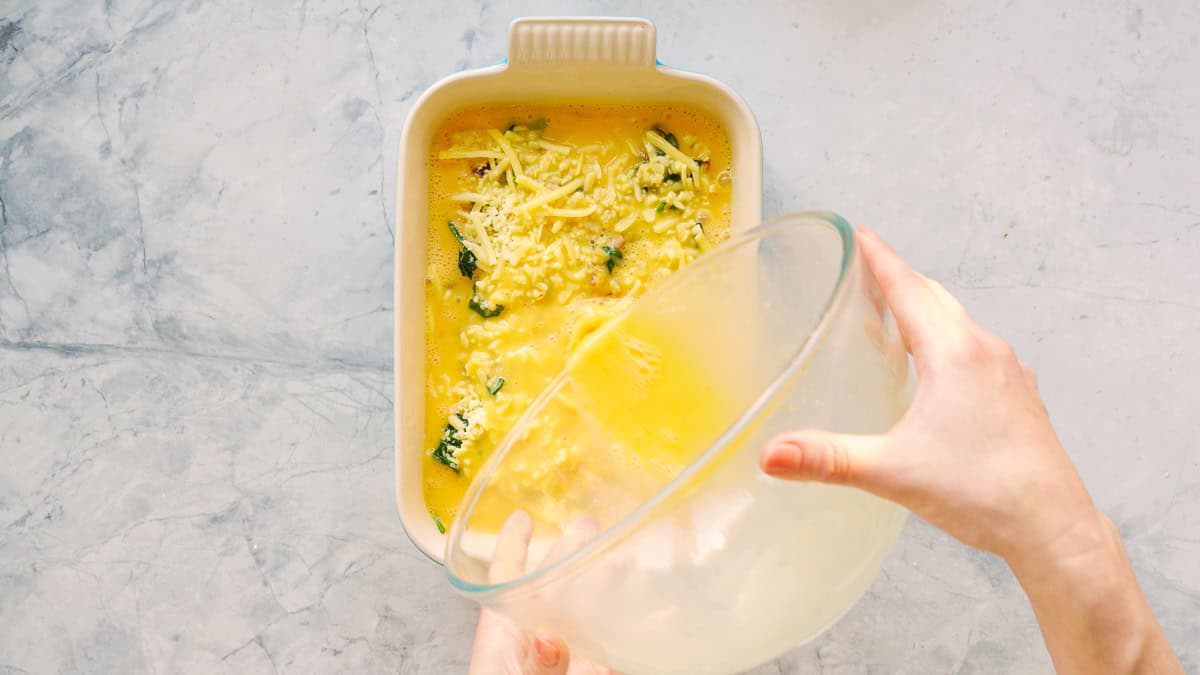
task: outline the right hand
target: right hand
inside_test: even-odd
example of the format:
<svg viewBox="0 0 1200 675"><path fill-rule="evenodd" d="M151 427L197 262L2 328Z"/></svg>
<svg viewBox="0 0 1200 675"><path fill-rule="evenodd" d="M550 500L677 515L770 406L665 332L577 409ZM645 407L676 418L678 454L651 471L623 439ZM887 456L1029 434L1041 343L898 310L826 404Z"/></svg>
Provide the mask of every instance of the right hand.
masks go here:
<svg viewBox="0 0 1200 675"><path fill-rule="evenodd" d="M804 430L783 434L770 442L760 458L763 471L776 477L851 485L899 503L925 520L971 546L994 552L1012 563L1016 557L1042 555L1049 548L1077 538L1068 535L1077 530L1091 532L1102 519L1058 439L1038 393L1035 376L1006 343L983 330L940 284L917 273L871 231L860 230L861 251L897 320L902 339L914 359L919 385L909 410L894 428L884 435L859 436Z"/></svg>
<svg viewBox="0 0 1200 675"><path fill-rule="evenodd" d="M1003 556L1027 593L1058 673L1184 673L1142 593L1113 524L1096 509L1052 427L1033 374L1005 342L981 329L944 287L916 272L870 231L861 231L861 250L897 320L900 333L915 362L918 379L917 395L901 420L886 434L860 437L806 429L782 435L770 442L760 458L764 472L782 478L820 481L854 486L904 505L919 516L967 544Z"/></svg>

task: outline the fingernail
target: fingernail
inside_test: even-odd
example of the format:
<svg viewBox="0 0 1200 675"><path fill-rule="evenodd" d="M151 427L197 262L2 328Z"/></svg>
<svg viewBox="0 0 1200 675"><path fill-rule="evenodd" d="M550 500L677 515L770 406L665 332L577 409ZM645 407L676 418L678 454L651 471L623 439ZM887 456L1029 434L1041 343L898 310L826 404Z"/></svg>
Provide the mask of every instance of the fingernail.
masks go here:
<svg viewBox="0 0 1200 675"><path fill-rule="evenodd" d="M556 666L559 662L560 656L559 650L550 638L542 636L538 636L535 640L534 646L539 659L542 665L549 668Z"/></svg>
<svg viewBox="0 0 1200 675"><path fill-rule="evenodd" d="M877 239L878 235L872 228L861 226L858 228L861 235L867 238Z"/></svg>
<svg viewBox="0 0 1200 675"><path fill-rule="evenodd" d="M771 475L786 475L792 473L799 466L801 459L801 447L791 442L780 442L770 447L763 465L764 471Z"/></svg>

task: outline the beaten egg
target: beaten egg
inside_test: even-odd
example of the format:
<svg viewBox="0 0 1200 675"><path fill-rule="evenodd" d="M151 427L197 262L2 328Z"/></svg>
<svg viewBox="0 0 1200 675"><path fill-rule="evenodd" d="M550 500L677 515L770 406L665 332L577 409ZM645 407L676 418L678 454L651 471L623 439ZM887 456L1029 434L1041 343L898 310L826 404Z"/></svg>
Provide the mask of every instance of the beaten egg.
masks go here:
<svg viewBox="0 0 1200 675"><path fill-rule="evenodd" d="M697 112L659 106L562 106L473 108L450 117L436 133L430 153L430 189L425 296L426 369L423 486L425 503L440 530L449 525L472 478L530 403L573 358L574 375L589 382L586 404L598 415L627 426L626 441L635 446L645 439L615 408L604 409L602 389L624 386L613 374L636 375L649 359L674 358L635 348L635 343L586 340L644 291L729 235L731 170L729 142L717 122ZM554 474L553 467L579 461L563 449L547 448L545 456L520 479L534 483ZM648 463L673 471L682 457L647 457ZM611 371L597 366L600 359L629 359ZM673 447L656 436L656 449Z"/></svg>

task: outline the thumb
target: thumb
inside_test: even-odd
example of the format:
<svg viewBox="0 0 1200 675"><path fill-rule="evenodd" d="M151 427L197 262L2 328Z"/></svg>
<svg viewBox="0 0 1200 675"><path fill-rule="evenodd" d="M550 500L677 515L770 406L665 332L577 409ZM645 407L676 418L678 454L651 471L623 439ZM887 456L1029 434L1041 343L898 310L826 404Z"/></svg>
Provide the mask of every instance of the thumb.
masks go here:
<svg viewBox="0 0 1200 675"><path fill-rule="evenodd" d="M879 484L879 477L886 474L879 467L885 441L884 436L839 434L814 430L805 430L785 433L771 440L760 455L760 466L765 473L776 478L848 485L874 493L888 492L885 485Z"/></svg>
<svg viewBox="0 0 1200 675"><path fill-rule="evenodd" d="M569 651L564 641L559 637L544 633L540 633L533 637L532 647L527 654L527 662L521 671L521 675L564 675L568 672L569 662Z"/></svg>

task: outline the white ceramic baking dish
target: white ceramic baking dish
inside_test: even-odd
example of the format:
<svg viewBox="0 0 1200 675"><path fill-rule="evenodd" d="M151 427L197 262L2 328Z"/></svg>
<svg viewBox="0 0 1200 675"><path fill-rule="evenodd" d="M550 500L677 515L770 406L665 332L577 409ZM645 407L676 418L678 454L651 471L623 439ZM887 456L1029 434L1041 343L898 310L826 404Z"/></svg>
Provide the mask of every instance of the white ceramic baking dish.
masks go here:
<svg viewBox="0 0 1200 675"><path fill-rule="evenodd" d="M761 218L761 141L757 124L745 103L730 88L706 76L667 68L656 61L655 27L648 20L628 18L520 18L510 25L508 60L495 66L453 74L432 86L412 107L402 132L399 156L395 286L396 339L394 344L396 497L402 525L416 546L435 561L442 562L446 536L439 533L423 503L422 484L424 393L424 283L428 218L428 156L435 131L444 120L461 109L491 104L565 103L607 105L632 104L664 104L705 112L721 124L731 143L734 182L731 203L732 228L735 233L757 225Z"/></svg>

